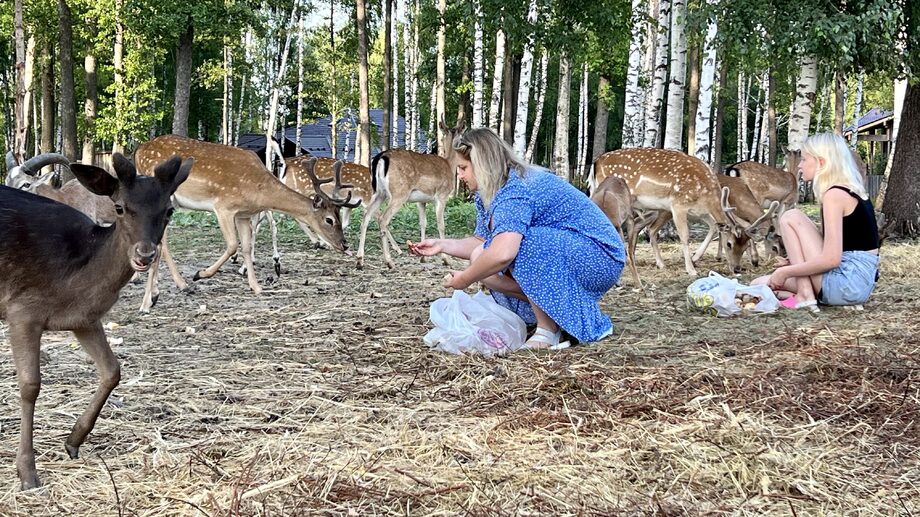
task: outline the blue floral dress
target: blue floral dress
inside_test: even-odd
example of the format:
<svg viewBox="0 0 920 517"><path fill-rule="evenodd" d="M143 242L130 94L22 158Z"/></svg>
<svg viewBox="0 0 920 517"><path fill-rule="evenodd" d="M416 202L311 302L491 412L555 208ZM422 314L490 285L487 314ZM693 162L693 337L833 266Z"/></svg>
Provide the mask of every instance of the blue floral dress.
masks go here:
<svg viewBox="0 0 920 517"><path fill-rule="evenodd" d="M511 170L507 183L496 193L488 211L476 193L477 223L475 234L485 240L484 247L488 247L496 235L505 232L520 233L523 237L517 257L510 267L513 276L527 297L534 302L568 333L583 342L597 341L609 335L613 328L610 318L599 310L599 300L617 282L625 264L625 249L620 235L600 209L584 194L562 179L543 169L530 169L521 175ZM493 296L499 304L515 312L529 324L537 322L528 302L493 292Z"/></svg>

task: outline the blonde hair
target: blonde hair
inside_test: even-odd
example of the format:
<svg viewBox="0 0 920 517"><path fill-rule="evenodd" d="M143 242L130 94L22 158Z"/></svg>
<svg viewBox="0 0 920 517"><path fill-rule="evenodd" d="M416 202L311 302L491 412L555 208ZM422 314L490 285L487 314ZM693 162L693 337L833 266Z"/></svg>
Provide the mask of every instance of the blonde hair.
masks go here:
<svg viewBox="0 0 920 517"><path fill-rule="evenodd" d="M818 161L819 165L813 181L813 189L816 199L820 199L826 190L835 185L845 186L862 199L869 199L860 173L851 150L842 137L832 133L821 133L810 136L803 144L801 151L810 155Z"/></svg>
<svg viewBox="0 0 920 517"><path fill-rule="evenodd" d="M453 142L453 149L461 156L472 163L474 177L478 185L478 193L487 210L496 193L507 182L510 171L514 171L520 176L531 166L516 154L512 148L493 131L488 128L471 129L456 137Z"/></svg>

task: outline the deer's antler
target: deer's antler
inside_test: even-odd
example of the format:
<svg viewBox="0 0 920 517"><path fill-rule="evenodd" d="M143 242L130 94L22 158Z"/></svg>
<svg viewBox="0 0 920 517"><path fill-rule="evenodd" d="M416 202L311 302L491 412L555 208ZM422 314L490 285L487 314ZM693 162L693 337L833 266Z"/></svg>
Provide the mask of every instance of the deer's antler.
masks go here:
<svg viewBox="0 0 920 517"><path fill-rule="evenodd" d="M312 181L316 194L323 199L334 205L350 208L356 208L361 202L349 203L351 196L349 192L344 200L328 195L322 190L321 185L334 181L337 186L336 189L343 187L340 180L340 173L341 165L336 168L334 167L335 173L334 178L319 179L314 172L316 159L312 157L305 162L305 171ZM342 163L341 161L336 163Z"/></svg>

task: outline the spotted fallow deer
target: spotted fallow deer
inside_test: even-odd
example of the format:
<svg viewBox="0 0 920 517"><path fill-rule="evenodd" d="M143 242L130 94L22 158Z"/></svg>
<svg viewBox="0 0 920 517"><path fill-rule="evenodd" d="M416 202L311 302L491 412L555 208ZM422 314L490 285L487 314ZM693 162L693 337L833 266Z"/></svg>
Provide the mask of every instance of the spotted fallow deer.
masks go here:
<svg viewBox="0 0 920 517"><path fill-rule="evenodd" d="M625 181L617 176L608 176L594 191L591 198L594 203L599 206L611 222L618 230L623 238L624 242L627 242L624 227L630 230L637 224L633 207L633 198ZM628 259L633 279L637 287L642 288L634 257L631 253L628 253Z"/></svg>
<svg viewBox="0 0 920 517"><path fill-rule="evenodd" d="M73 163L71 169L80 182L97 195L109 197L114 203L117 218L112 226L100 227L71 207L19 190L0 186L0 295L0 317L9 324L8 332L21 398L20 445L15 461L23 490L40 486L33 447L33 421L36 401L41 387L39 359L41 338L44 331L72 331L82 347L95 362L100 375L100 383L88 407L77 420L64 447L71 458L78 458L79 449L92 429L108 396L120 380L120 366L107 341L100 319L115 303L121 289L136 271L149 270L157 255L157 247L173 210L170 197L192 169L192 160L168 159L157 167L151 177L137 176L135 167L120 154L113 154L113 163L117 178L94 166Z"/></svg>
<svg viewBox="0 0 920 517"><path fill-rule="evenodd" d="M443 239L445 230L444 213L447 202L454 189L455 175L453 160L454 152L452 144L455 136L463 131L465 125L462 116L453 129L441 121L440 126L444 135L439 145L444 156L418 153L401 149L393 149L381 152L373 158L371 167L373 195L369 202L361 224L357 262L359 268L363 267L367 227L383 202L389 200L386 208L378 220L381 236L384 261L390 269L396 268L389 251L389 242L392 238L387 225L402 205L409 201L417 203L421 240L425 240L427 221L426 206L427 202L434 202L439 236ZM397 253L402 253L401 248L393 243Z"/></svg>
<svg viewBox="0 0 920 517"><path fill-rule="evenodd" d="M304 196L287 187L266 169L255 153L235 147L195 140L174 135L164 135L142 144L135 153L135 160L141 173L150 173L156 164L173 154L195 158L196 162L187 180L175 193L175 201L179 207L196 210L207 210L215 213L226 244L225 252L207 269L196 272L194 280L212 277L239 248L247 269L248 284L254 293L260 294L262 290L255 276L251 253L251 217L265 210L279 211L290 215L300 223L307 225L330 247L347 254L348 247L343 235L338 211L341 207L349 204L349 199L335 199L323 192L319 181L315 182L313 196ZM156 286L157 268L152 268L141 309L144 313L155 303L158 292ZM188 288L168 251L167 239L164 235L162 243L163 255L179 289Z"/></svg>
<svg viewBox="0 0 920 517"><path fill-rule="evenodd" d="M715 175L706 164L697 158L678 151L652 148L630 148L605 153L596 159L589 178L589 185L592 193L607 176L618 176L625 180L634 199L634 208L640 210L650 210L670 212L680 237L686 270L692 276L698 275L693 263L700 258L719 228L729 228L734 224L722 210L720 199L720 187ZM704 241L691 258L689 247L689 237L688 216L703 218L710 229ZM655 258L659 267L665 267L659 256ZM651 227L649 231L650 238L655 239Z"/></svg>
<svg viewBox="0 0 920 517"><path fill-rule="evenodd" d="M719 174L718 179L722 188L722 209L733 222L733 231L723 231L720 237L720 249L724 241L726 252L730 269L736 273L741 271L741 260L746 249L750 249L752 264L756 267L759 263L759 259L756 249L756 243L764 240L768 241L767 250L772 249L772 233L771 228L774 215L781 205L779 201L774 200L770 201L765 213L761 203L742 179Z"/></svg>

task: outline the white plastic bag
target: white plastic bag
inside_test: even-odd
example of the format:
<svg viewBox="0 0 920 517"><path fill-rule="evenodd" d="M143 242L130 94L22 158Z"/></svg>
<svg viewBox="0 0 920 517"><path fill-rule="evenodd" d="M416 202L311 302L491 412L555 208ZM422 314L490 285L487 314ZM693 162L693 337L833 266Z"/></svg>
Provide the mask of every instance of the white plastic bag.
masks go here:
<svg viewBox="0 0 920 517"><path fill-rule="evenodd" d="M430 309L430 321L436 326L423 337L425 343L435 349L455 354L476 353L488 356L505 354L518 349L524 345L526 337L526 324L517 314L497 304L492 297L480 291L471 296L461 290L455 290L451 298L441 298L433 302Z"/></svg>
<svg viewBox="0 0 920 517"><path fill-rule="evenodd" d="M747 294L759 297L761 299L750 313L767 313L775 311L779 306L779 302L772 290L765 285L746 286L733 279L726 278L713 271L708 276L696 280L687 287L687 296L690 306L713 315L724 317L738 315L742 310L735 302L736 295Z"/></svg>

